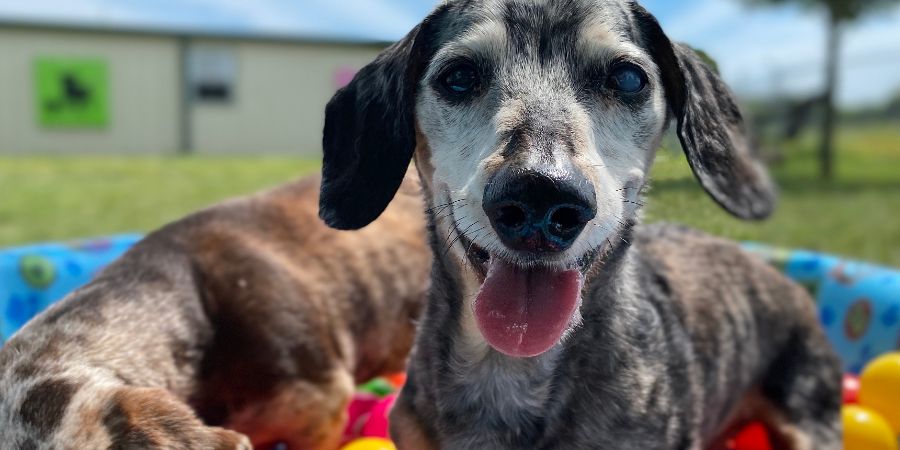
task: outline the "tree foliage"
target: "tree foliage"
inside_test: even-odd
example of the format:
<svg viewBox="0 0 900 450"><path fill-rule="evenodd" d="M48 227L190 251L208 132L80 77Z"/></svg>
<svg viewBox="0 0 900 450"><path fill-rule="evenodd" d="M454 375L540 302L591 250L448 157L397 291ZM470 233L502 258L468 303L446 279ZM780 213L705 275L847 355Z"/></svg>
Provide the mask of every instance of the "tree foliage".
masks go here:
<svg viewBox="0 0 900 450"><path fill-rule="evenodd" d="M744 0L745 3L753 5L770 5L797 4L805 7L814 8L820 8L825 7L830 13L831 17L839 21L848 21L853 20L867 13L875 11L880 8L894 4L900 3L900 0Z"/></svg>

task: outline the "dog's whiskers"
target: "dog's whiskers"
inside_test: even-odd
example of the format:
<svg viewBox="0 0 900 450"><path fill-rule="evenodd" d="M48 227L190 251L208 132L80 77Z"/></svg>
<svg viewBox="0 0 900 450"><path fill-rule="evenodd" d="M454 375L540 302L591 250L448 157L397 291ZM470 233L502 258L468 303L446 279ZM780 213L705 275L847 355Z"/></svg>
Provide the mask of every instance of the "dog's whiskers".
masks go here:
<svg viewBox="0 0 900 450"><path fill-rule="evenodd" d="M452 247L462 236L464 234L475 225L479 222L475 221L468 226L464 229L457 231L457 235L446 247L444 254L446 256L452 248Z"/></svg>
<svg viewBox="0 0 900 450"><path fill-rule="evenodd" d="M437 222L443 221L443 220L453 216L454 211L450 211L440 215L436 215L432 217L434 217L434 221Z"/></svg>
<svg viewBox="0 0 900 450"><path fill-rule="evenodd" d="M475 272L476 270L474 266L470 261L468 257L472 248L475 244L476 240L482 236L480 233L488 227L483 226L475 231L471 234L473 235L465 251L465 255L468 256L464 260L464 266Z"/></svg>
<svg viewBox="0 0 900 450"><path fill-rule="evenodd" d="M454 232L458 233L457 228L455 223L451 223L449 227L449 230L447 238L445 239L444 246L447 247ZM458 220L464 220L467 218L465 217L462 218Z"/></svg>
<svg viewBox="0 0 900 450"><path fill-rule="evenodd" d="M458 199L441 205L437 205L431 208L425 209L426 213L432 213L439 214L447 208L460 202L465 201L465 199Z"/></svg>
<svg viewBox="0 0 900 450"><path fill-rule="evenodd" d="M630 242L620 235L613 229L607 226L602 223L597 223L596 226L602 229L606 232L611 235L615 235L627 245L631 245ZM621 219L615 218L624 228L626 225L621 223Z"/></svg>

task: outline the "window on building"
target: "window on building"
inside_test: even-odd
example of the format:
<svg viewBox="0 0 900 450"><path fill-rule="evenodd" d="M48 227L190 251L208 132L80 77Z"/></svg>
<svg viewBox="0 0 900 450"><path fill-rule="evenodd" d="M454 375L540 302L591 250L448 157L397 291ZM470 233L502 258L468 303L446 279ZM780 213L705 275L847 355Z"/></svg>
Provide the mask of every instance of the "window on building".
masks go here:
<svg viewBox="0 0 900 450"><path fill-rule="evenodd" d="M188 50L188 84L192 101L206 103L227 103L233 101L235 96L235 83L237 68L237 63L234 50L228 46L194 45Z"/></svg>

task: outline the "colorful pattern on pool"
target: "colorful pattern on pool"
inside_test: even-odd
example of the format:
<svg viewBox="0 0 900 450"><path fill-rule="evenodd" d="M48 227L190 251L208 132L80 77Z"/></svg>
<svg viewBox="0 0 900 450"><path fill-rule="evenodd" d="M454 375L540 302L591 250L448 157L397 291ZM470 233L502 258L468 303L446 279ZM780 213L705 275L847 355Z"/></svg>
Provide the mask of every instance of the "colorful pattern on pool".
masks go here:
<svg viewBox="0 0 900 450"><path fill-rule="evenodd" d="M88 282L97 271L117 258L142 237L138 235L123 235L106 238L66 243L52 243L0 250L0 342L4 342L17 330L34 316L72 291Z"/></svg>
<svg viewBox="0 0 900 450"><path fill-rule="evenodd" d="M821 320L828 336L842 357L847 371L857 373L871 360L883 354L900 348L900 271L812 252L781 249L748 242L744 247L757 254L809 289L818 302ZM95 273L118 257L141 238L137 234L112 237L71 243L54 243L0 250L0 339L5 340L35 315L73 290L88 282Z"/></svg>
<svg viewBox="0 0 900 450"><path fill-rule="evenodd" d="M845 260L833 256L805 251L793 251L769 247L758 244L745 244L746 249L758 254L810 290L817 300L821 321L830 340L842 358L845 370L858 374L867 363L879 356L900 348L900 271L865 263Z"/></svg>

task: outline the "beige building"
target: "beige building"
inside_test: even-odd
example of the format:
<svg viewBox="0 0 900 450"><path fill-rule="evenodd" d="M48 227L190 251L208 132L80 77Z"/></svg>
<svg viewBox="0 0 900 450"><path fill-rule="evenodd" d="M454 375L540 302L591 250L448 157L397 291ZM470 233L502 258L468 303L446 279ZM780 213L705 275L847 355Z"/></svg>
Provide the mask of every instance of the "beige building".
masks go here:
<svg viewBox="0 0 900 450"><path fill-rule="evenodd" d="M166 153L187 152L210 153L288 153L316 155L320 150L324 106L336 89L352 78L353 73L375 57L386 44L379 42L329 42L292 38L173 32L0 21L0 153Z"/></svg>

